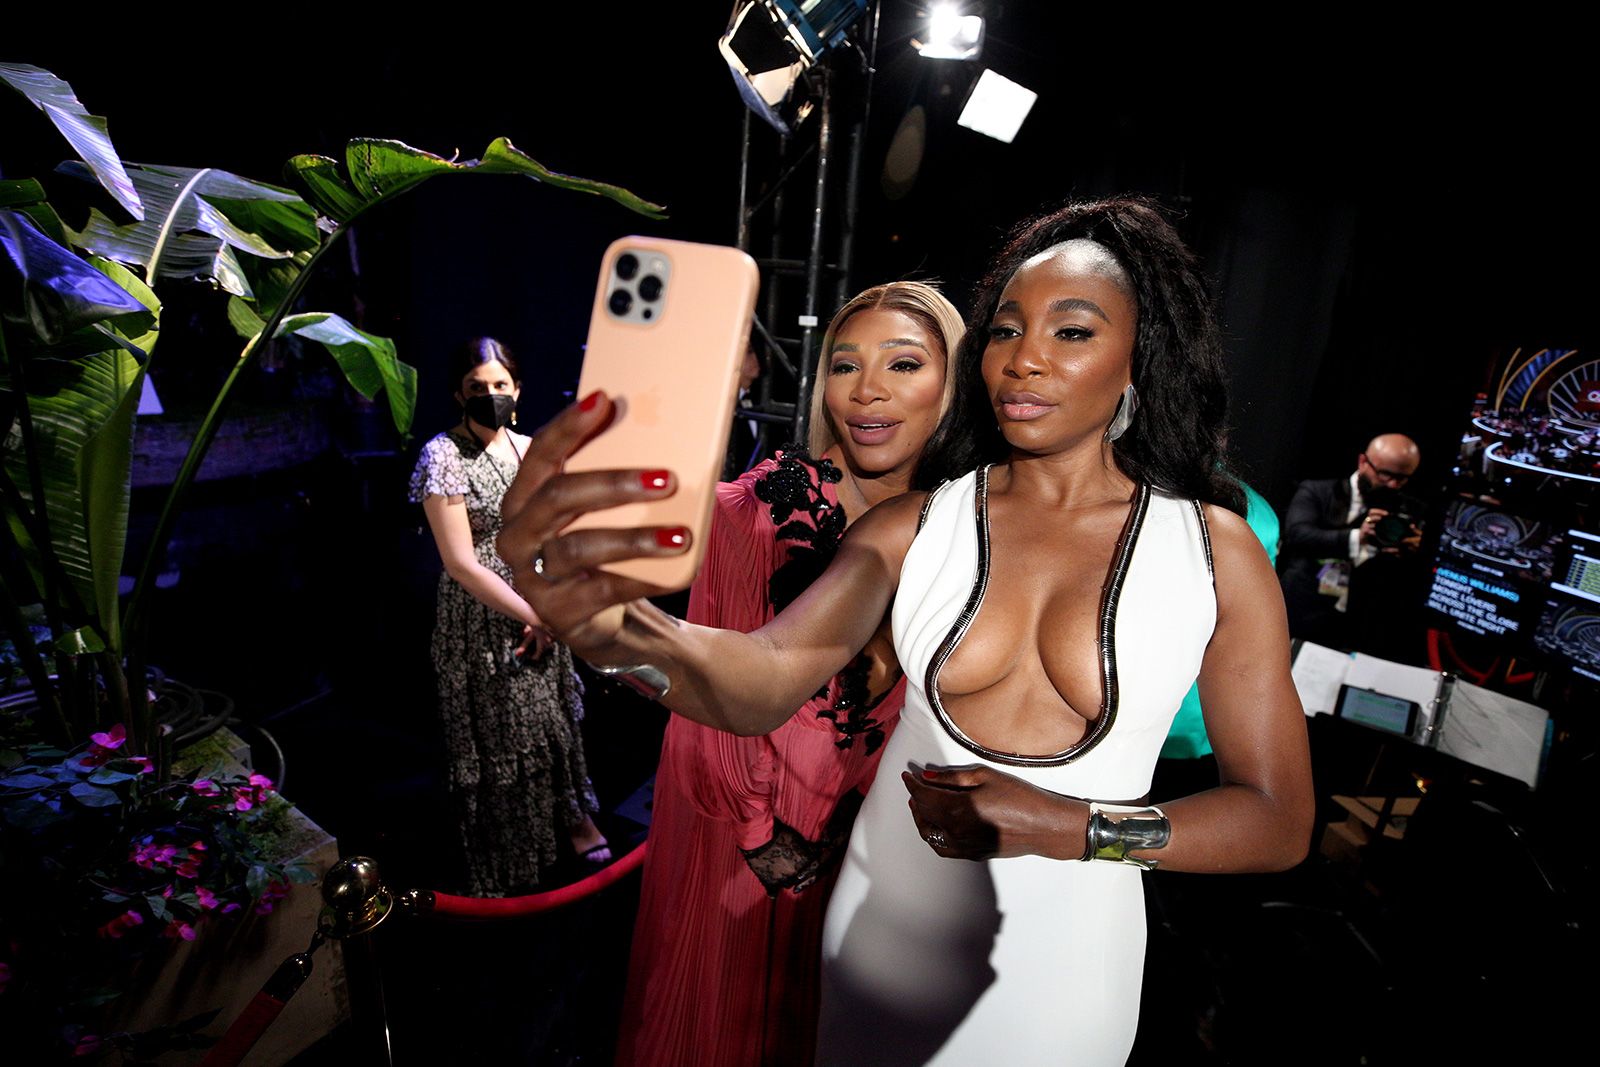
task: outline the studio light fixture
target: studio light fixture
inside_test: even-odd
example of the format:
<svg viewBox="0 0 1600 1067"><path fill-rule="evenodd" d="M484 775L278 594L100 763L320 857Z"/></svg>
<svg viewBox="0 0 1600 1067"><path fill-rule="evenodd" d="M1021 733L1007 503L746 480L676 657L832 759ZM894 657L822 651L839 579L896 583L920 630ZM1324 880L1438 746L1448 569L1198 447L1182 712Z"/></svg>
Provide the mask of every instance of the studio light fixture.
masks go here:
<svg viewBox="0 0 1600 1067"><path fill-rule="evenodd" d="M806 118L815 102L805 75L822 55L845 39L848 29L866 10L867 0L746 0L738 5L723 36L719 40L719 49L730 68L742 98L753 112L786 136Z"/></svg>
<svg viewBox="0 0 1600 1067"><path fill-rule="evenodd" d="M990 69L983 69L958 119L958 125L1007 143L1012 142L1038 97L1036 93Z"/></svg>
<svg viewBox="0 0 1600 1067"><path fill-rule="evenodd" d="M984 34L984 19L978 15L962 14L960 5L952 2L937 3L927 12L925 25L912 37L912 47L925 59L968 61L978 58L981 51Z"/></svg>

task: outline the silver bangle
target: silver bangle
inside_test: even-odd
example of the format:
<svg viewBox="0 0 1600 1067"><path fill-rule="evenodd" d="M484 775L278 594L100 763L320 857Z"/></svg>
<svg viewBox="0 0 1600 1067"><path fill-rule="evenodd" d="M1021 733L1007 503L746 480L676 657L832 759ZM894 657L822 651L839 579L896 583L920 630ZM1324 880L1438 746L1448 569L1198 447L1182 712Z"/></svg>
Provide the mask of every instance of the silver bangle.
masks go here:
<svg viewBox="0 0 1600 1067"><path fill-rule="evenodd" d="M664 671L654 665L642 664L603 666L591 665L596 672L625 684L646 698L657 702L670 692L670 680Z"/></svg>
<svg viewBox="0 0 1600 1067"><path fill-rule="evenodd" d="M1107 809L1091 801L1086 837L1086 847L1082 861L1096 860L1129 864L1144 870L1154 870L1159 862L1129 856L1130 851L1161 849L1170 842L1170 821L1158 806L1124 813L1121 819L1114 821L1107 817Z"/></svg>

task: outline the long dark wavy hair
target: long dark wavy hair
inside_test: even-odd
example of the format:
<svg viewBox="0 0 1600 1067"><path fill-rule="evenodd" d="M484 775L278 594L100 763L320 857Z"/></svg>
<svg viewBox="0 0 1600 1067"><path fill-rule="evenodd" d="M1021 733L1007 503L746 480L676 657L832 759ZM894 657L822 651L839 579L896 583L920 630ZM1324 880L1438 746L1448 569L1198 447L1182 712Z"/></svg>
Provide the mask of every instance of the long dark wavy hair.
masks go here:
<svg viewBox="0 0 1600 1067"><path fill-rule="evenodd" d="M1077 238L1090 239L1110 251L1130 279L1138 312L1131 373L1140 400L1130 428L1112 446L1115 461L1124 474L1175 495L1210 502L1244 515L1246 498L1225 465L1226 391L1219 330L1208 291L1192 253L1154 204L1138 197L1075 202L1017 225L979 286L953 371L955 393L920 462L913 486L925 489L987 463L1005 461L1011 450L996 423L981 367L990 324L1005 286L1023 262L1061 242Z"/></svg>

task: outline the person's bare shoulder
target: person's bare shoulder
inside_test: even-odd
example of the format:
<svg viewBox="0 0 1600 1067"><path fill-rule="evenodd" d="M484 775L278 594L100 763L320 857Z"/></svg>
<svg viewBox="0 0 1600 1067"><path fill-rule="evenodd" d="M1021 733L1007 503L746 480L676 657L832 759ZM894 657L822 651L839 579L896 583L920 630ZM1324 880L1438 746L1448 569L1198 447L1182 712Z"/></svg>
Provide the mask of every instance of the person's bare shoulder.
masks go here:
<svg viewBox="0 0 1600 1067"><path fill-rule="evenodd" d="M847 532L844 544L871 550L897 569L916 536L923 506L929 494L922 491L912 491L881 502L852 524Z"/></svg>
<svg viewBox="0 0 1600 1067"><path fill-rule="evenodd" d="M1232 511L1214 504L1203 504L1210 537L1219 615L1225 616L1231 606L1260 610L1275 604L1281 614L1281 596L1275 571L1265 549L1245 519Z"/></svg>

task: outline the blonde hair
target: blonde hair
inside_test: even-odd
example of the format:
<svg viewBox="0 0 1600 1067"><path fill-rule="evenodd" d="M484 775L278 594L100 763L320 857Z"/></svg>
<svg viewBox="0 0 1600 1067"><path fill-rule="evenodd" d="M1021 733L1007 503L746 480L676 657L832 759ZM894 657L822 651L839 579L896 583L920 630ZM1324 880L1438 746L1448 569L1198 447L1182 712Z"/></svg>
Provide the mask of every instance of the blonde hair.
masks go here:
<svg viewBox="0 0 1600 1067"><path fill-rule="evenodd" d="M830 422L824 401L826 369L837 334L856 313L871 310L889 310L903 313L915 320L943 345L944 379L939 412L941 417L950 406L955 378L954 365L955 354L965 329L960 313L933 284L911 281L897 281L868 288L844 304L833 317L825 332L815 373L809 411L808 450L812 457L818 458L840 441L836 429Z"/></svg>

